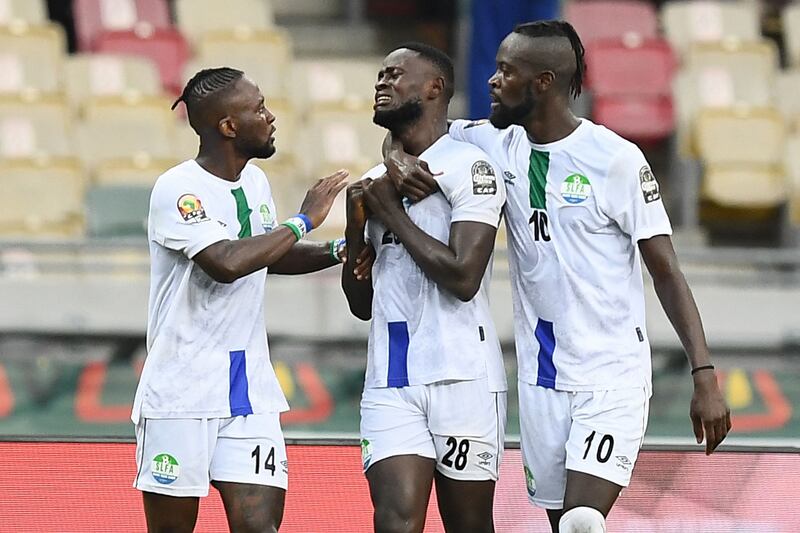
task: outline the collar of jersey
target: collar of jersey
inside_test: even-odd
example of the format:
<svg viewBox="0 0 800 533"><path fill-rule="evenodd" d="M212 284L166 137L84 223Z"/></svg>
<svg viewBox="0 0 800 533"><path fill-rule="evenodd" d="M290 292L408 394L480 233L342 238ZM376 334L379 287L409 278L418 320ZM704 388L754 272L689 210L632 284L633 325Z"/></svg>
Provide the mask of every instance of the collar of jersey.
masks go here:
<svg viewBox="0 0 800 533"><path fill-rule="evenodd" d="M247 166L244 167L237 180L232 182L219 177L209 172L198 163L195 159L190 159L191 163L198 171L204 180L232 190L242 186L244 173Z"/></svg>
<svg viewBox="0 0 800 533"><path fill-rule="evenodd" d="M528 140L532 148L536 150L551 152L562 149L572 143L581 136L588 130L588 121L583 118L579 118L579 124L570 134L563 138L553 142L544 144L534 143L528 135Z"/></svg>

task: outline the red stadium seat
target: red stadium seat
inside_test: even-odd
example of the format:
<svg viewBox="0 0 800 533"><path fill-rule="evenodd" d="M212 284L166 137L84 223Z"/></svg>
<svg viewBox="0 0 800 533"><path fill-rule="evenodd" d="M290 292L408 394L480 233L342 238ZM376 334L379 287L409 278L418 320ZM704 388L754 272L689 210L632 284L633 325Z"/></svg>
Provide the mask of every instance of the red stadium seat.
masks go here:
<svg viewBox="0 0 800 533"><path fill-rule="evenodd" d="M611 38L620 38L627 34L633 33L645 38L653 38L658 36L658 22L656 10L651 2L632 0L585 0L568 2L565 8L565 19L573 25L584 43L587 44L596 39Z"/></svg>
<svg viewBox="0 0 800 533"><path fill-rule="evenodd" d="M189 56L188 44L180 33L174 29L160 29L147 34L135 31L114 31L101 33L96 37L94 49L98 52L132 55L138 55L150 58L157 64L163 85L166 90L174 94L179 94L183 87L183 68Z"/></svg>
<svg viewBox="0 0 800 533"><path fill-rule="evenodd" d="M627 37L622 39L610 39L594 41L586 45L587 84L596 95L610 96L615 95L620 96L629 94L639 96L666 96L672 93L672 79L677 65L675 57L668 42L662 39L651 39L643 40L633 37Z"/></svg>
<svg viewBox="0 0 800 533"><path fill-rule="evenodd" d="M612 96L604 97L596 97L593 107L593 121L602 124L624 137L636 142L647 143L660 141L668 137L674 131L674 116L672 100L668 96L657 97Z"/></svg>
<svg viewBox="0 0 800 533"><path fill-rule="evenodd" d="M79 51L89 51L93 49L95 39L101 33L107 31L120 31L138 29L143 30L171 28L171 23L168 5L166 0L73 0L73 11L78 47Z"/></svg>

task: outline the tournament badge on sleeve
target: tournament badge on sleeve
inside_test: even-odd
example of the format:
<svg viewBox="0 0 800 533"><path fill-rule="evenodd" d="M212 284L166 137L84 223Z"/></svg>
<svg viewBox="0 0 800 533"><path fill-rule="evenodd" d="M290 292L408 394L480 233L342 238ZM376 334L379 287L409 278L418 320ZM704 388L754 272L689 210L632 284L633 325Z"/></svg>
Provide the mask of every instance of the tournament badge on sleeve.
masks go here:
<svg viewBox="0 0 800 533"><path fill-rule="evenodd" d="M192 194L184 194L178 199L177 206L179 212L186 223L194 223L209 220L199 198Z"/></svg>
<svg viewBox="0 0 800 533"><path fill-rule="evenodd" d="M496 194L497 188L495 172L492 166L486 161L481 160L474 163L471 168L473 187L473 194L478 195L492 195Z"/></svg>
<svg viewBox="0 0 800 533"><path fill-rule="evenodd" d="M660 191L659 186L652 172L648 166L643 166L640 170L639 175L640 181L640 185L645 203L650 203L660 199Z"/></svg>

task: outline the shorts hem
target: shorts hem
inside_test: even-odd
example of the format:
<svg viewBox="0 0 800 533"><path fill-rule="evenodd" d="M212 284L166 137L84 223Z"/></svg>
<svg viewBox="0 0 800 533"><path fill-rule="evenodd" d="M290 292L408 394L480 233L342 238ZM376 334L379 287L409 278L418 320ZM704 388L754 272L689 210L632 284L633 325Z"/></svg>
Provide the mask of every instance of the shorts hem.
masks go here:
<svg viewBox="0 0 800 533"><path fill-rule="evenodd" d="M184 487L178 488L173 488L166 486L146 485L140 484L133 487L142 492L147 492L176 497L204 497L208 496L209 490L208 486L204 487L192 487L188 488Z"/></svg>
<svg viewBox="0 0 800 533"><path fill-rule="evenodd" d="M440 469L437 464L436 471L449 479L456 481L473 481L477 482L486 481L497 481L499 476L496 474L493 475L488 473L482 472L483 475L476 473L471 476L468 474L462 474L452 475L452 472Z"/></svg>
<svg viewBox="0 0 800 533"><path fill-rule="evenodd" d="M237 477L234 475L229 476L225 475L221 477L216 476L211 479L212 483L215 481L229 483L235 483L248 485L252 485L267 486L281 489L286 490L288 489L288 479L286 483L282 483L276 480L276 481L272 483L266 482L258 482L251 480L233 479Z"/></svg>
<svg viewBox="0 0 800 533"><path fill-rule="evenodd" d="M540 499L533 497L528 496L529 503L543 509L548 510L559 510L563 509L563 500L546 500Z"/></svg>
<svg viewBox="0 0 800 533"><path fill-rule="evenodd" d="M620 486L626 489L630 484L631 476L629 476L624 480L618 477L613 476L609 476L607 472L592 471L590 468L577 468L572 465L566 465L566 471L574 471L590 475ZM616 477L613 480L612 477Z"/></svg>
<svg viewBox="0 0 800 533"><path fill-rule="evenodd" d="M384 453L378 456L374 455L369 464L366 468L363 468L363 472L366 473L369 468L373 466L377 463L385 459L398 456L408 455L412 455L428 459L436 460L436 456L435 452L431 455L426 455L421 452L417 452L403 451L399 449L397 450Z"/></svg>

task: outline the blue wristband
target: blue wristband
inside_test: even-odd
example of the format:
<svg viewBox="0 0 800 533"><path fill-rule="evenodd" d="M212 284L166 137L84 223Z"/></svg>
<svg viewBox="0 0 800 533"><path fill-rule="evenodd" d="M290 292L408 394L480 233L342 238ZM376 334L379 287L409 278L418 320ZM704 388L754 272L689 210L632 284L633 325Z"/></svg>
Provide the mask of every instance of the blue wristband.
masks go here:
<svg viewBox="0 0 800 533"><path fill-rule="evenodd" d="M305 223L306 227L306 231L309 232L313 229L313 226L310 219L307 215L303 214L299 214L295 216L299 218Z"/></svg>

